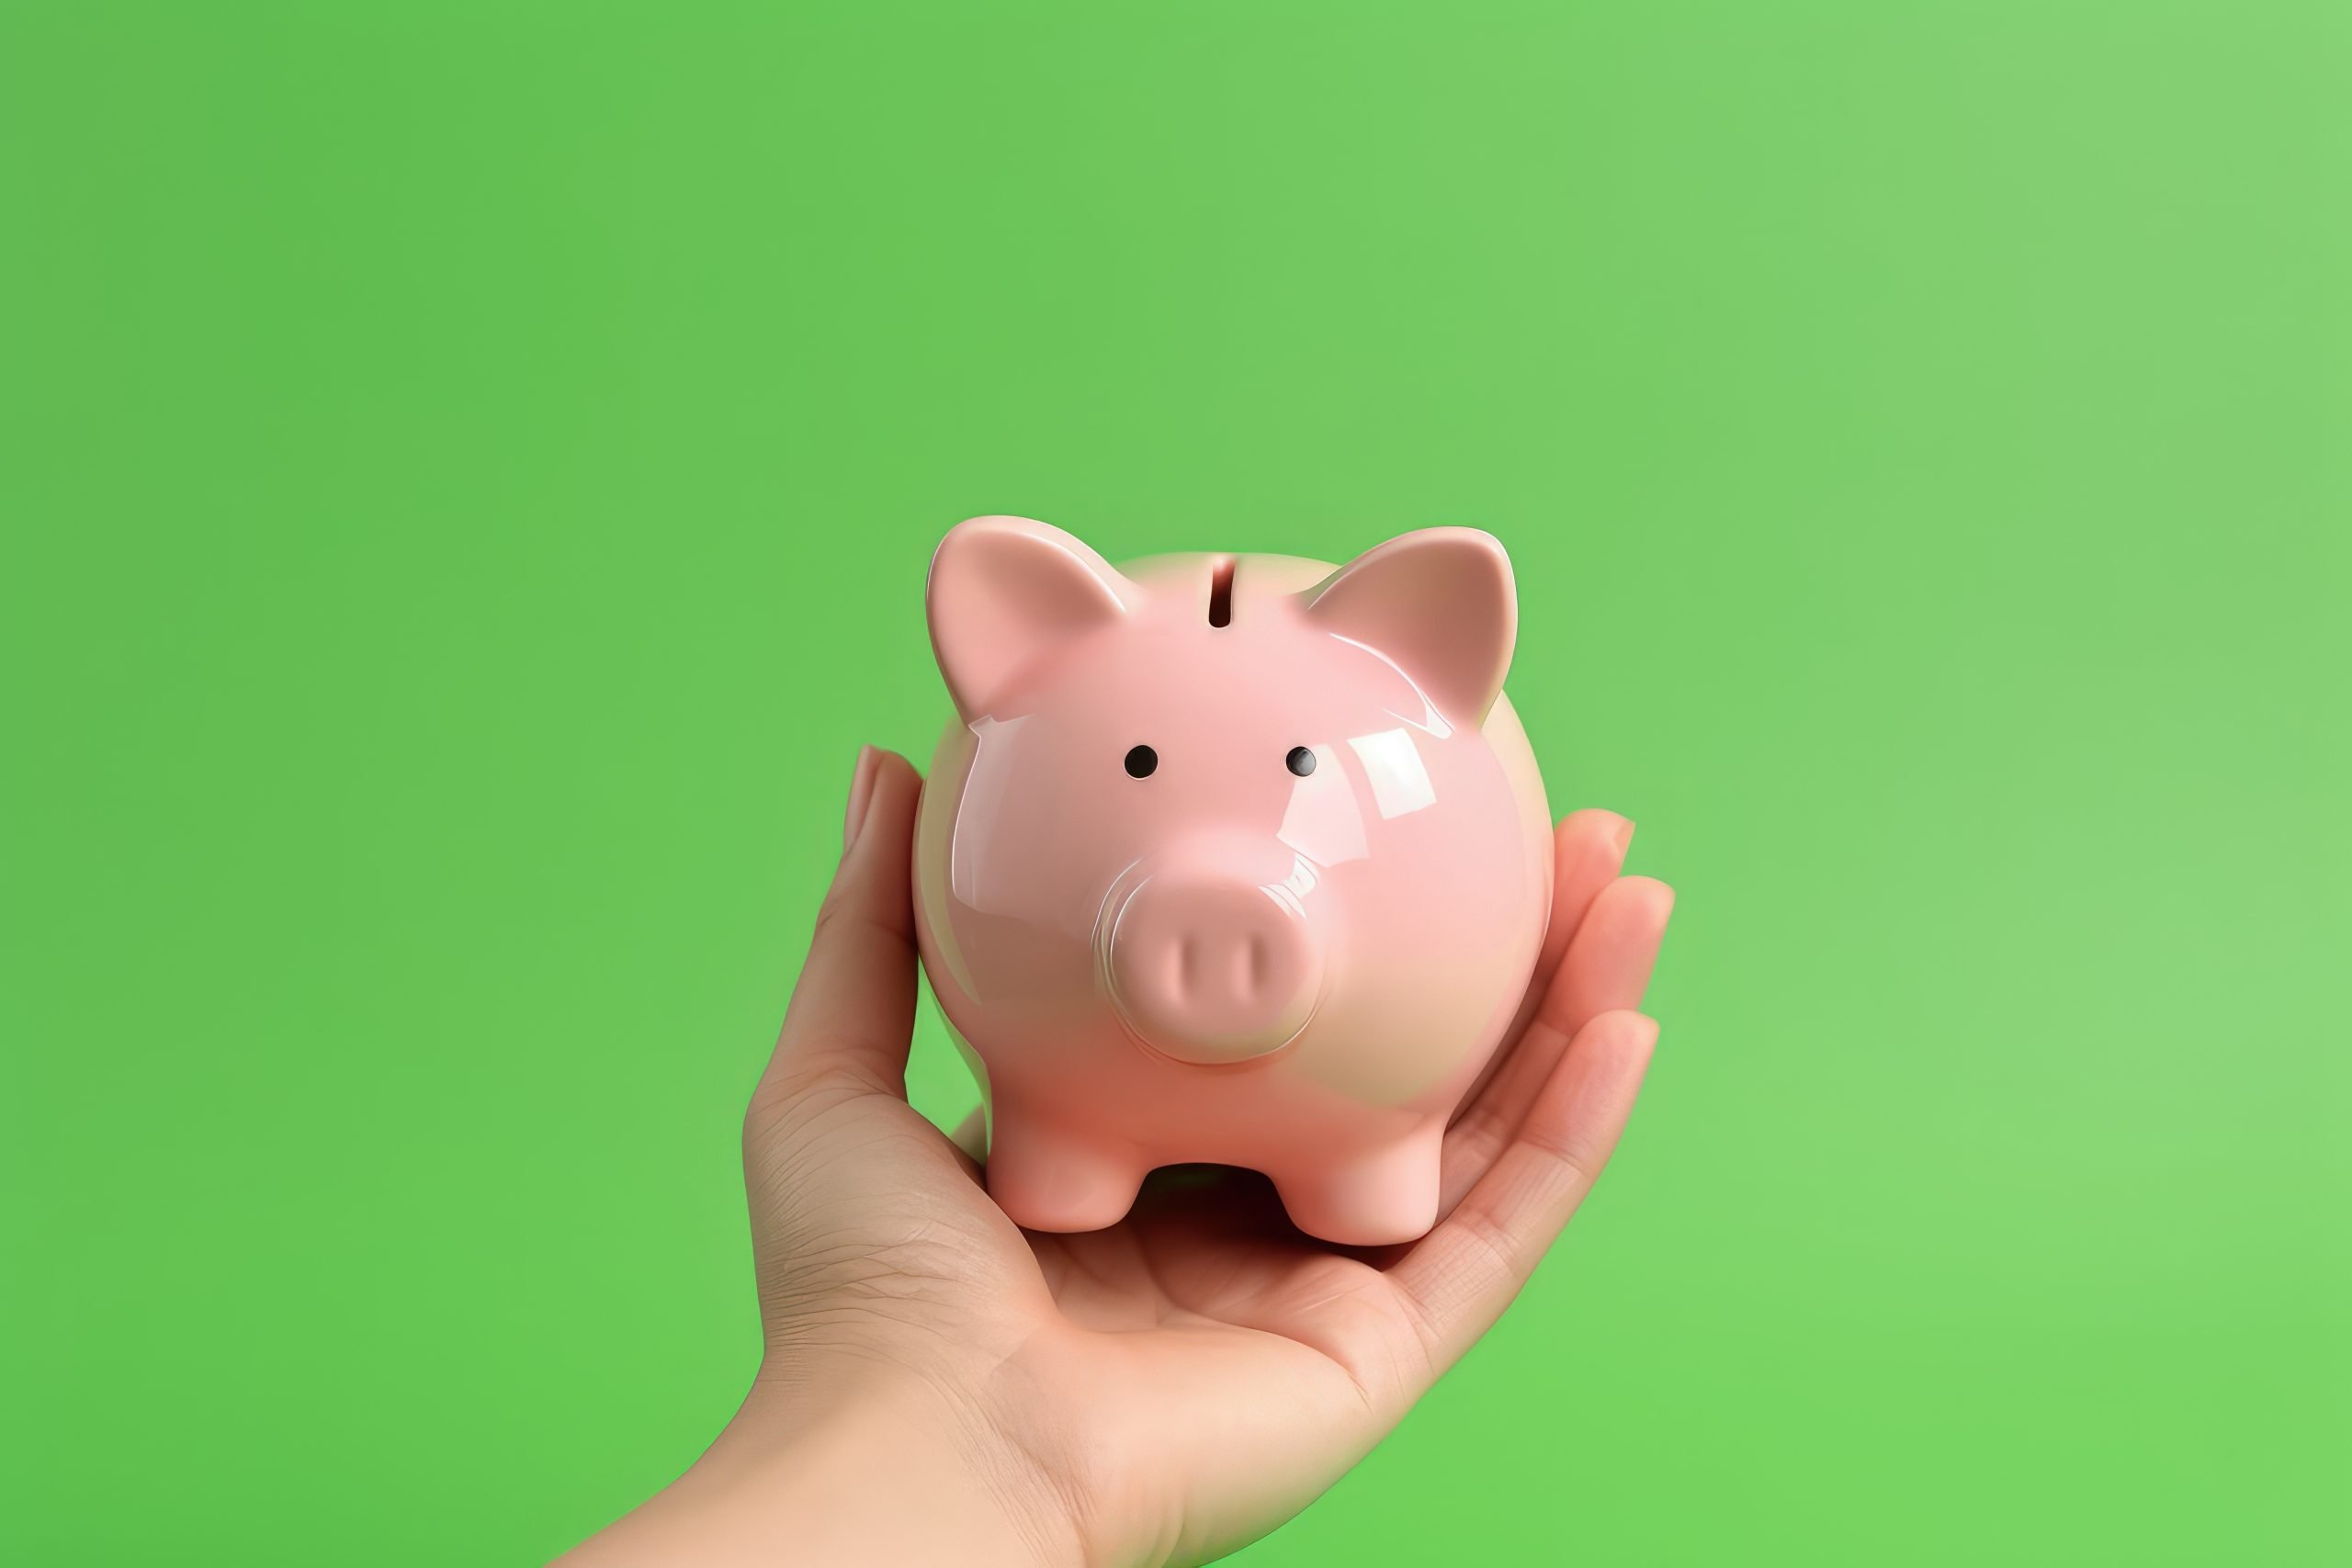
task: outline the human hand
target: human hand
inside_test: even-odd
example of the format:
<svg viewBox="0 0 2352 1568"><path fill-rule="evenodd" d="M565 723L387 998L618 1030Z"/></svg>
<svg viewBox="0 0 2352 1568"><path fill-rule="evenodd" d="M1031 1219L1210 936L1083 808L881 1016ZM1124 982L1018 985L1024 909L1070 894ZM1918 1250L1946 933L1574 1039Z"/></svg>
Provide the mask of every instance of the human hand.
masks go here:
<svg viewBox="0 0 2352 1568"><path fill-rule="evenodd" d="M1258 1538L1299 1510L1359 1460L1501 1314L1597 1178L1630 1114L1657 1033L1639 1006L1673 902L1664 884L1619 874L1633 824L1604 811L1574 813L1555 832L1555 897L1546 943L1516 1026L1444 1137L1440 1223L1420 1241L1376 1251L1335 1247L1296 1231L1264 1179L1241 1171L1183 1169L1156 1173L1125 1220L1102 1232L1023 1233L986 1197L978 1116L951 1140L906 1103L903 1077L916 999L909 856L921 780L902 758L868 750L854 784L842 854L775 1051L744 1119L745 1168L766 1349L743 1410L694 1471L577 1552L576 1562L1201 1562Z"/></svg>

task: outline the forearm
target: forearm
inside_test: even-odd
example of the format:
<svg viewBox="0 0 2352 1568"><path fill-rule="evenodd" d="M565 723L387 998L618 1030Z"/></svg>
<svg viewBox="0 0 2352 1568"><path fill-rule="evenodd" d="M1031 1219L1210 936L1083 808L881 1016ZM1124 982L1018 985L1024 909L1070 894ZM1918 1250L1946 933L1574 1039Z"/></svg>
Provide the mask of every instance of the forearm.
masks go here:
<svg viewBox="0 0 2352 1568"><path fill-rule="evenodd" d="M613 1568L619 1564L809 1565L948 1562L1001 1568L1056 1568L1082 1561L1075 1529L1026 1460L966 1421L942 1398L906 1380L880 1374L820 1391L763 1380L711 1449L678 1481L561 1560L566 1568Z"/></svg>

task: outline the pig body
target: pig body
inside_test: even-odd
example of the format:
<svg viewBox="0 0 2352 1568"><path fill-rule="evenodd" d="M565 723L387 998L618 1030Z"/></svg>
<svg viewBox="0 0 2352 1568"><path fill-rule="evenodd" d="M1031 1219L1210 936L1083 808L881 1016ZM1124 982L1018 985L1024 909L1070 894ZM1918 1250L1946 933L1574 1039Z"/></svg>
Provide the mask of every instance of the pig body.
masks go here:
<svg viewBox="0 0 2352 1568"><path fill-rule="evenodd" d="M958 712L936 752L922 806L913 877L919 945L933 990L990 1106L989 1191L1012 1219L1035 1230L1092 1230L1119 1221L1152 1168L1207 1161L1263 1171L1299 1228L1333 1242L1371 1245L1418 1237L1436 1217L1440 1138L1519 1012L1544 934L1552 880L1548 806L1525 734L1500 688L1516 624L1510 569L1498 544L1468 529L1430 530L1396 539L1343 568L1282 557L1169 556L1114 569L1069 535L1023 519L986 518L958 526L940 547L929 591L933 640Z"/></svg>

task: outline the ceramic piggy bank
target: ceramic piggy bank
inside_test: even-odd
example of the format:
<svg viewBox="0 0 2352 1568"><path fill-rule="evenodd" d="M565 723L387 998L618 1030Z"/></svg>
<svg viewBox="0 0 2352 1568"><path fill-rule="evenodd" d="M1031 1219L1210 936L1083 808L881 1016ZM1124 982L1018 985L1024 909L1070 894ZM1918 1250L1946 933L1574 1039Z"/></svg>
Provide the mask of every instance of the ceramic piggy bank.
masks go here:
<svg viewBox="0 0 2352 1568"><path fill-rule="evenodd" d="M1169 555L1114 568L1071 535L1025 518L979 517L951 530L931 566L927 612L937 660L956 708L922 797L914 872L919 945L933 989L989 1102L989 1191L1013 1221L1036 1230L1085 1231L1118 1222L1153 1167L1199 1161L1247 1167L1270 1176L1298 1227L1334 1243L1378 1245L1418 1237L1435 1222L1441 1134L1515 1018L1544 939L1553 877L1547 804L1531 749L1501 687L1513 649L1517 606L1509 558L1494 537L1467 528L1435 528L1394 538L1343 567L1275 556Z"/></svg>

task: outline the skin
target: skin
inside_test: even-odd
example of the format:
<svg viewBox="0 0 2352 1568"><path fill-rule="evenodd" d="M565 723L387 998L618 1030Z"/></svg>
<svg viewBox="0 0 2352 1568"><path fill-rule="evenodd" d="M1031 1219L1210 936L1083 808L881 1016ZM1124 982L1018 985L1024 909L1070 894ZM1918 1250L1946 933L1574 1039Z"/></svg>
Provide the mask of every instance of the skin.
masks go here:
<svg viewBox="0 0 2352 1568"><path fill-rule="evenodd" d="M745 1115L744 1157L764 1337L763 1362L741 1411L700 1461L673 1485L566 1557L565 1563L1200 1563L1259 1538L1303 1508L1369 1450L1503 1313L1601 1172L1631 1112L1657 1032L1639 1007L1673 903L1664 884L1619 874L1633 824L1606 811L1578 811L1558 825L1552 930L1518 1026L1444 1137L1440 1224L1418 1243L1374 1250L1332 1247L1295 1230L1262 1177L1221 1169L1159 1172L1123 1223L1076 1235L1022 1232L985 1196L977 1120L950 1139L906 1104L903 1077L917 992L908 859L922 781L904 758L866 749L853 784L842 854L776 1048Z"/></svg>

